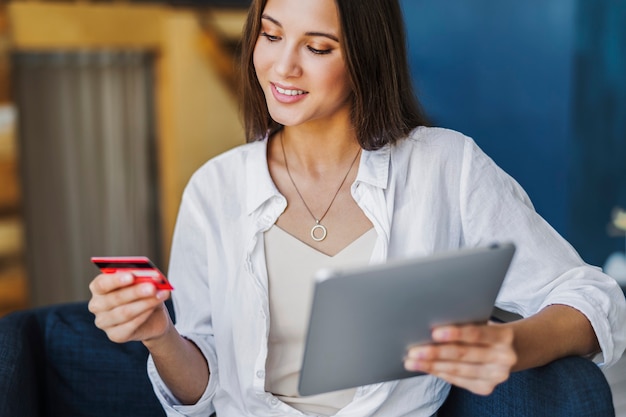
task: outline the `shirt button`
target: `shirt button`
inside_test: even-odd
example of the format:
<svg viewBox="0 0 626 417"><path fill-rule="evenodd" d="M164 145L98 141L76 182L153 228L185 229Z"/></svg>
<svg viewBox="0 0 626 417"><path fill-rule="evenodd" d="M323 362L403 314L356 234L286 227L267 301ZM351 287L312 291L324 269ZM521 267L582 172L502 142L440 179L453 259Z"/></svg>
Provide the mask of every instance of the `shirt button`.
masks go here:
<svg viewBox="0 0 626 417"><path fill-rule="evenodd" d="M265 374L265 372L261 370L258 370L256 373L257 378L261 379L264 378Z"/></svg>
<svg viewBox="0 0 626 417"><path fill-rule="evenodd" d="M270 402L272 406L276 406L278 403L279 402L277 398L273 397L275 398L272 398Z"/></svg>

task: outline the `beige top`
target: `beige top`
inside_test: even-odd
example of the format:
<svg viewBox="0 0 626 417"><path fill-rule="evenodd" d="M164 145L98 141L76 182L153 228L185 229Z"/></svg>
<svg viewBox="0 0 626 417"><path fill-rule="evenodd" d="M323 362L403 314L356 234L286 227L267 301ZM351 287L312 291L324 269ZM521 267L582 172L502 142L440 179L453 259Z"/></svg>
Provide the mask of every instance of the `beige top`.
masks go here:
<svg viewBox="0 0 626 417"><path fill-rule="evenodd" d="M377 235L373 227L337 254L331 257L316 250L274 225L264 235L269 285L270 324L265 388L284 402L303 412L324 416L333 415L351 401L356 389L350 389L301 398L296 391L302 359L308 319L313 289L313 275L319 269L325 267L341 267L366 264L370 259Z"/></svg>

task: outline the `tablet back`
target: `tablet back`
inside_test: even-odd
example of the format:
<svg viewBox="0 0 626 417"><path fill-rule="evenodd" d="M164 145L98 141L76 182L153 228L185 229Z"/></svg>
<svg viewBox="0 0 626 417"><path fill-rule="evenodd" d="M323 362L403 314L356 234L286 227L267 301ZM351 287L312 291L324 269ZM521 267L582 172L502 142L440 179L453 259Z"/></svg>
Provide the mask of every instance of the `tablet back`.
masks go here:
<svg viewBox="0 0 626 417"><path fill-rule="evenodd" d="M356 269L319 271L317 275L299 384L299 393L303 396L420 375L403 369L403 359L409 346L430 341L432 326L454 323L484 322L489 319L495 300L512 258L515 248L511 243L481 248L466 249L424 258L399 261Z"/></svg>

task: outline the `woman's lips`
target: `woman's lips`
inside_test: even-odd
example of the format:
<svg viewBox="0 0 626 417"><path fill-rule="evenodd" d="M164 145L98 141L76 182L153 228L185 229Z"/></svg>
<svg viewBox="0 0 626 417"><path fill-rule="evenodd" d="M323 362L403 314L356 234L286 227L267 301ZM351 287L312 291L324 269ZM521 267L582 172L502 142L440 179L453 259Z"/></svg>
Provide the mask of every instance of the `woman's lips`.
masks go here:
<svg viewBox="0 0 626 417"><path fill-rule="evenodd" d="M297 102L303 100L307 96L308 92L295 88L277 85L273 83L270 83L273 96L277 101L282 103L289 104Z"/></svg>

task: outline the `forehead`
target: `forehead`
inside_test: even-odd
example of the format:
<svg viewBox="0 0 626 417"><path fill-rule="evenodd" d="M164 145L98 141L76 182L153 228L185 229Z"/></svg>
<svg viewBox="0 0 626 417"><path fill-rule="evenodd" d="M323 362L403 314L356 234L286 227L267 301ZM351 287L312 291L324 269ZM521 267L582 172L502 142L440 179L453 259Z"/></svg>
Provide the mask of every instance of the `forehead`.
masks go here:
<svg viewBox="0 0 626 417"><path fill-rule="evenodd" d="M337 7L334 0L268 0L263 11L263 15L268 16L277 21L286 30L292 29L304 32L314 31L333 32L338 35L341 30Z"/></svg>

